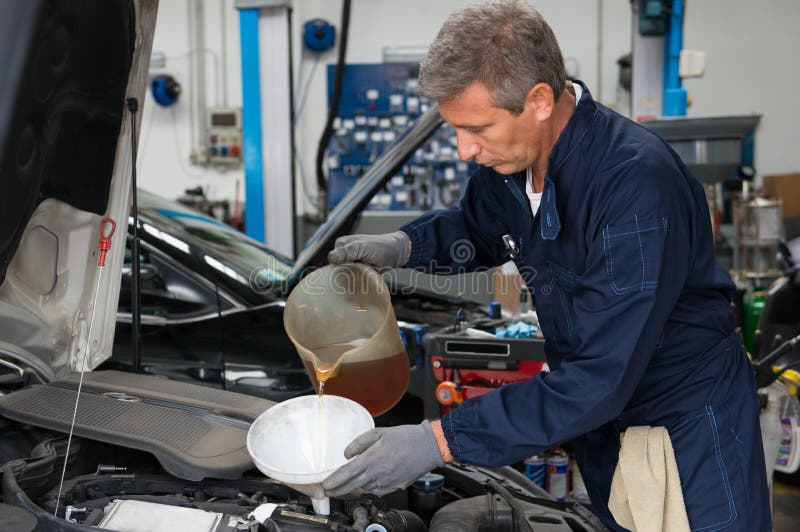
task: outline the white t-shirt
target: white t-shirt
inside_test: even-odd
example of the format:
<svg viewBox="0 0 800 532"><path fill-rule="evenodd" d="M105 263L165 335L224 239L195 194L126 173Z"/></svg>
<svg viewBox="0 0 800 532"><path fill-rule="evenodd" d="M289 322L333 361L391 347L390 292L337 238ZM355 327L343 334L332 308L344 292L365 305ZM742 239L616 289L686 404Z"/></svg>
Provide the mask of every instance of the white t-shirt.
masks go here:
<svg viewBox="0 0 800 532"><path fill-rule="evenodd" d="M526 194L530 202L532 213L535 218L541 203L542 193L534 193L532 185L532 169L528 166L526 173ZM576 108L577 106L582 94L582 88L579 84L568 82L566 82L571 84L574 90L576 99Z"/></svg>
<svg viewBox="0 0 800 532"><path fill-rule="evenodd" d="M526 173L526 194L528 198L530 203L533 216L535 217L537 213L541 203L542 193L534 193L532 186L532 169L528 166Z"/></svg>

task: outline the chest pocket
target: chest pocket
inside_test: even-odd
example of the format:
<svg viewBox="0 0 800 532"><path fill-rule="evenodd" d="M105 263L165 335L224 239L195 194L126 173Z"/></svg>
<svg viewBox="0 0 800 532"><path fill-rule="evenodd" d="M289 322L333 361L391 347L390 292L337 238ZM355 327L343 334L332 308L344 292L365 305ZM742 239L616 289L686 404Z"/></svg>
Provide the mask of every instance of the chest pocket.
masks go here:
<svg viewBox="0 0 800 532"><path fill-rule="evenodd" d="M635 214L633 222L612 226L606 226L602 231L606 268L611 289L617 295L647 290L654 290L657 286L663 255L664 245L667 229L667 217L640 218Z"/></svg>

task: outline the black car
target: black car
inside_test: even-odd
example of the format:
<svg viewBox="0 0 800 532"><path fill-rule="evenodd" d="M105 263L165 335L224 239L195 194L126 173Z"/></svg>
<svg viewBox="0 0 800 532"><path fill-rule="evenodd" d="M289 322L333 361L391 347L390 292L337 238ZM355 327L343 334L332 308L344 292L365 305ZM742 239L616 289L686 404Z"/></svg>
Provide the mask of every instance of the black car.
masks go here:
<svg viewBox="0 0 800 532"><path fill-rule="evenodd" d="M138 193L140 243L141 361L137 371L256 394L276 401L311 392L311 387L296 353L283 330L282 316L285 300L279 289L291 273L293 263L255 241L210 217L144 191ZM133 371L130 242L129 237L123 269L113 353L105 368ZM275 283L259 289L256 276L272 279Z"/></svg>
<svg viewBox="0 0 800 532"><path fill-rule="evenodd" d="M292 279L314 267L305 261L295 264L289 259L215 219L180 204L140 190L138 196L140 248L141 359L136 369L132 351L130 237L126 251L112 357L99 369L133 370L216 387L279 401L314 391L299 358L283 327L283 310ZM457 313L480 314L478 304L400 283L389 271L385 277L392 285L395 312L402 330L414 376L411 389L418 400L408 397L403 402L402 419L396 410L392 421L414 421L421 418L421 334L430 329L450 325ZM331 217L332 221L344 220L346 211L337 211Z"/></svg>

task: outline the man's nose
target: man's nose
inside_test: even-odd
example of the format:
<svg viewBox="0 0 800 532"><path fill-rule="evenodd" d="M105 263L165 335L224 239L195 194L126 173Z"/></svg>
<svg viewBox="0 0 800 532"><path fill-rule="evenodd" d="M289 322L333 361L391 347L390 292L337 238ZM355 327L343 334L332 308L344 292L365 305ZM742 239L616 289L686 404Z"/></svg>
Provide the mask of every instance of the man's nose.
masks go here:
<svg viewBox="0 0 800 532"><path fill-rule="evenodd" d="M464 131L456 131L457 143L457 149L458 155L461 160L467 161L474 158L481 152L481 148L472 134Z"/></svg>

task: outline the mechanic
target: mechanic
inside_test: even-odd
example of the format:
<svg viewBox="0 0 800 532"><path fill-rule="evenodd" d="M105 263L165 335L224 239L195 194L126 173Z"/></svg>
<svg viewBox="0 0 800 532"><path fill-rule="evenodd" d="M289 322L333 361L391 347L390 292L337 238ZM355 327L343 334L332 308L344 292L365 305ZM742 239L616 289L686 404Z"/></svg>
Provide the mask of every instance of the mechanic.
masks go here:
<svg viewBox="0 0 800 532"><path fill-rule="evenodd" d="M754 377L745 352L735 336L731 299L735 285L715 261L709 213L703 187L670 148L650 131L595 102L584 83L567 81L562 53L550 27L535 9L521 1L501 1L463 8L451 14L431 46L418 74L420 93L437 100L442 118L455 128L459 157L479 163L457 208L429 212L388 235L352 235L339 239L329 257L331 263L362 261L378 267L403 267L439 273L457 273L504 264L511 255L530 291L545 336L549 372L469 400L435 422L371 430L354 441L344 454L355 459L324 481L325 492L334 497L362 488L379 495L405 487L428 471L449 461L488 466L508 465L567 441L571 443L595 511L611 529L622 530L607 508L611 482L618 459L621 433L631 426L666 426L674 448L687 513L692 530L771 530L770 514Z"/></svg>

